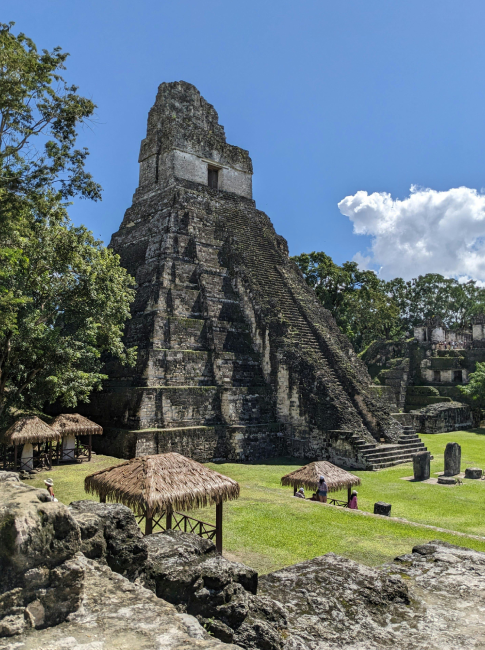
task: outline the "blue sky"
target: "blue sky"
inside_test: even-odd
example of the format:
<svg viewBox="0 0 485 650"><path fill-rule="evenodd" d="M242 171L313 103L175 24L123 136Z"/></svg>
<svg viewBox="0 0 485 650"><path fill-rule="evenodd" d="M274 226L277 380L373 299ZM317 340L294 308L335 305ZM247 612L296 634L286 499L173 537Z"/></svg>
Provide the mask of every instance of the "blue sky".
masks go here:
<svg viewBox="0 0 485 650"><path fill-rule="evenodd" d="M485 185L485 84L482 77L485 66L485 2L477 0L365 0L230 1L76 0L2 0L2 22L16 21L14 31L23 31L43 49L59 45L70 54L66 76L98 104L96 124L82 132L81 142L91 150L88 168L105 189L101 204L77 201L70 211L75 223L83 222L107 243L119 225L137 184L139 146L159 82L183 79L194 84L217 109L229 142L250 150L254 166L254 197L259 208L268 213L277 231L288 239L291 254L322 249L340 263L357 255L362 264L393 274L409 275L417 267L411 251L424 246L418 271L436 270L447 274L485 279L485 267L466 263L468 252L479 253L485 230L455 244L454 238L485 216L481 197L449 195L448 190L462 186L480 191ZM411 185L437 190L437 221L431 221L426 191L421 202L409 197ZM388 193L393 197L376 211L373 193ZM357 198L343 215L337 203L360 192ZM434 238L445 251L429 253L427 247ZM424 222L430 226L420 237L413 235ZM410 255L409 262L393 266L393 260ZM382 239L383 225L396 218ZM355 223L362 235L352 234ZM450 254L457 259L450 267Z"/></svg>

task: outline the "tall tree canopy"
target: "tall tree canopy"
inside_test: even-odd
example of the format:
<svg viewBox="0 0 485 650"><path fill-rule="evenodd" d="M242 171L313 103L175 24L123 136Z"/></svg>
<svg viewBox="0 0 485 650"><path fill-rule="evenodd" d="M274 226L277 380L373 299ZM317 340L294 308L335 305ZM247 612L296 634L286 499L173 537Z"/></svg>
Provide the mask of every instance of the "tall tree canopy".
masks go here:
<svg viewBox="0 0 485 650"><path fill-rule="evenodd" d="M452 278L446 278L438 274L427 274L406 282L400 278L385 283L385 290L394 299L400 310L400 316L404 327L409 329L431 318L440 318L448 328L463 328L469 326L472 316L485 312L485 289L478 286L476 282L471 280L463 284Z"/></svg>
<svg viewBox="0 0 485 650"><path fill-rule="evenodd" d="M320 301L333 315L342 331L348 335L358 352L376 339L397 339L412 334L412 328L431 318L440 318L448 328L469 327L472 316L485 312L485 290L474 281L464 283L436 274L429 274L407 281L397 278L388 282L379 279L373 271L359 269L355 262L346 262L341 266L336 265L329 256L322 252L307 253L292 258L301 270L307 283L314 289Z"/></svg>
<svg viewBox="0 0 485 650"><path fill-rule="evenodd" d="M322 252L313 252L292 258L300 268L307 282L315 291L323 306L331 312L340 328L350 339L358 351L378 338L390 338L400 333L399 309L394 300L385 292L385 285L373 271L359 269L355 262L346 262L341 266L336 265L329 256Z"/></svg>
<svg viewBox="0 0 485 650"><path fill-rule="evenodd" d="M88 151L76 148L77 130L93 115L95 104L77 93L77 88L66 84L60 74L67 56L59 48L39 53L32 41L22 34L14 36L9 25L0 24L0 424L5 423L12 411L18 408L42 407L44 402L60 399L68 406L75 406L78 400L87 400L92 389L99 388L105 375L101 374L103 353L113 354L126 363L134 363L135 350L125 350L122 340L123 329L133 297L132 280L119 263L119 258L99 242L84 227L74 227L68 217L65 200L76 195L95 200L101 197L101 189L84 167Z"/></svg>

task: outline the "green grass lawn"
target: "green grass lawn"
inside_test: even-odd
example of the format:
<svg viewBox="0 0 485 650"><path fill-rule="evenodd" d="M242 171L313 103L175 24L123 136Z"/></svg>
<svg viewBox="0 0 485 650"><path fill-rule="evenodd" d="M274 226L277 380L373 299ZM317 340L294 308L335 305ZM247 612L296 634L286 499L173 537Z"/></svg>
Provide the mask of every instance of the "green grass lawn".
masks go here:
<svg viewBox="0 0 485 650"><path fill-rule="evenodd" d="M485 542L448 533L442 533L383 518L368 517L347 510L292 498L292 489L280 487L280 477L301 465L298 461L281 459L263 464L208 464L212 468L239 481L241 486L241 496L239 500L225 504L224 527L224 541L225 555L249 564L263 573L332 551L368 564L378 564L410 551L413 545L437 539L485 551ZM465 481L465 485L452 487L408 482L401 479L412 474L412 463L376 472L355 472L363 479L359 491L359 508L372 513L374 501L383 500L392 504L392 515L412 521L485 537L485 481ZM431 473L443 470L443 453L447 442L455 441L462 445L462 470L467 466L485 467L485 430L420 436L434 456ZM84 476L102 467L122 461L100 455L90 464L54 468L51 475L54 479L56 496L65 503L86 497L83 488ZM215 508L193 511L193 516L209 521L215 521ZM29 484L41 487L46 474L42 474Z"/></svg>

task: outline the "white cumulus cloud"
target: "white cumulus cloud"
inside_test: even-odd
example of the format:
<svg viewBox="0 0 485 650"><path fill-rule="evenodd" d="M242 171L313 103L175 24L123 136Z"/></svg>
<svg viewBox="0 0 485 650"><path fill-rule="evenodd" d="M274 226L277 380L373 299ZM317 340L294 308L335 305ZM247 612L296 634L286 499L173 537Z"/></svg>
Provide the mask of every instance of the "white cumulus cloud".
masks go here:
<svg viewBox="0 0 485 650"><path fill-rule="evenodd" d="M449 277L470 278L485 282L485 195L467 187L461 187L443 191L417 188L412 186L408 197L403 200L393 199L390 194L384 192L369 194L365 191L358 191L355 195L344 198L338 205L340 212L352 221L355 234L370 235L372 239L371 250L366 253L357 253L354 258L362 268L379 268L379 275L385 279L401 276L406 279L433 272Z"/></svg>

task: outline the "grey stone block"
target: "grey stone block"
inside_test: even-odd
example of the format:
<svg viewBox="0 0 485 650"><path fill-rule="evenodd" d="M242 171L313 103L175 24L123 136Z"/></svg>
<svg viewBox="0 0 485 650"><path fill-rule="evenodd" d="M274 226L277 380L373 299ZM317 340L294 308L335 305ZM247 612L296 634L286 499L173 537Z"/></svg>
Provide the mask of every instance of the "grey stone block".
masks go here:
<svg viewBox="0 0 485 650"><path fill-rule="evenodd" d="M451 442L446 445L444 456L444 476L454 476L460 473L461 469L461 446L455 442Z"/></svg>
<svg viewBox="0 0 485 650"><path fill-rule="evenodd" d="M418 481L426 480L430 478L430 462L431 456L430 452L418 452L413 458L414 479Z"/></svg>
<svg viewBox="0 0 485 650"><path fill-rule="evenodd" d="M377 514L386 516L390 516L392 505L385 502L376 502L374 505L374 514Z"/></svg>
<svg viewBox="0 0 485 650"><path fill-rule="evenodd" d="M465 471L465 478L470 479L481 479L483 473L482 469L478 468L466 468Z"/></svg>
<svg viewBox="0 0 485 650"><path fill-rule="evenodd" d="M456 484L456 479L452 476L442 476L438 477L438 484L445 485L452 485Z"/></svg>

